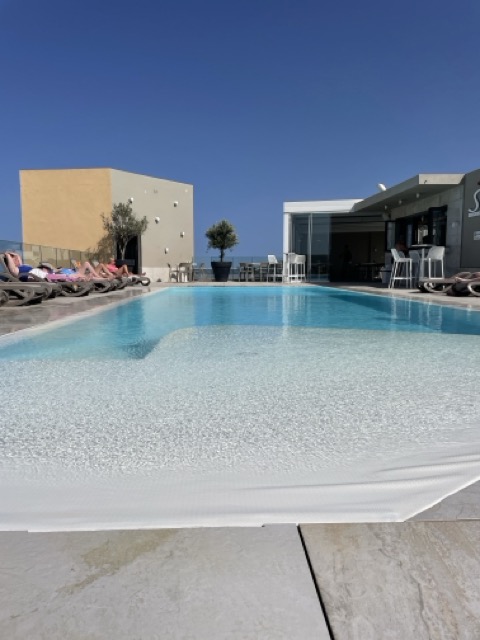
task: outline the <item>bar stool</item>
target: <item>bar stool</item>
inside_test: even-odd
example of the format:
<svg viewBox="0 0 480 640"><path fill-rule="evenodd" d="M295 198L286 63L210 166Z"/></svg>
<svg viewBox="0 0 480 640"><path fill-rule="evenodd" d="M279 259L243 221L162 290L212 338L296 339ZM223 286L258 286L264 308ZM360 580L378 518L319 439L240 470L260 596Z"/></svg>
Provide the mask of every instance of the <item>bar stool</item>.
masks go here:
<svg viewBox="0 0 480 640"><path fill-rule="evenodd" d="M298 265L296 261L297 253L287 253L287 269L288 267L287 277L289 282L296 282L298 279Z"/></svg>
<svg viewBox="0 0 480 640"><path fill-rule="evenodd" d="M297 276L297 281L305 281L306 279L306 270L305 272L306 256L304 255L296 255L295 260L295 262L297 270L296 274Z"/></svg>
<svg viewBox="0 0 480 640"><path fill-rule="evenodd" d="M440 277L444 278L444 263L445 247L441 246L432 246L429 251L425 259L425 261L427 264L428 277L436 277L437 273L437 264L441 265L440 266Z"/></svg>
<svg viewBox="0 0 480 640"><path fill-rule="evenodd" d="M391 253L393 259L393 263L390 281L389 288L394 288L397 281L404 282L406 286L412 287L412 259L406 257L402 252L392 248Z"/></svg>
<svg viewBox="0 0 480 640"><path fill-rule="evenodd" d="M278 278L282 279L282 275L279 263L275 255L267 255L268 263L266 279L268 282L271 277L273 282Z"/></svg>

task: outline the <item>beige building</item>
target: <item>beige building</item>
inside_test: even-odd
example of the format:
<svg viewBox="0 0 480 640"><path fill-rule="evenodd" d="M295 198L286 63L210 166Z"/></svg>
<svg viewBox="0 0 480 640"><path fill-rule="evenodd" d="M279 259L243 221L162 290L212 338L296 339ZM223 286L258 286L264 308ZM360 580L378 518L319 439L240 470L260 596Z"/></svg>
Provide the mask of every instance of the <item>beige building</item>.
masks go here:
<svg viewBox="0 0 480 640"><path fill-rule="evenodd" d="M109 168L90 168L86 169L22 170L20 174L23 243L81 251L93 251L104 232L101 215L110 213L114 203L131 202L134 214L139 218L146 216L149 223L147 230L141 239L138 249L138 265L154 280L168 280L169 265L192 261L194 246L193 203L193 185Z"/></svg>

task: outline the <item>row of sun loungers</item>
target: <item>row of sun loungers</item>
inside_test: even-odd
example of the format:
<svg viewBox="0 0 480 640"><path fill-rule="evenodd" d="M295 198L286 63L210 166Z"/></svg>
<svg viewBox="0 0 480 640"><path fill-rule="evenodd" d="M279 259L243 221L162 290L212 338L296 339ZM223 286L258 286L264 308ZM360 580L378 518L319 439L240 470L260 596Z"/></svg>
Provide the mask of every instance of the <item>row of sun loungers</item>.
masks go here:
<svg viewBox="0 0 480 640"><path fill-rule="evenodd" d="M151 281L145 276L135 276L110 279L104 278L92 278L72 281L66 280L50 282L30 273L17 277L9 271L7 262L4 254L0 254L0 306L21 306L41 303L42 301L59 296L72 297L88 296L92 293L105 293L131 286L140 284L147 287ZM28 279L24 281L27 274Z"/></svg>

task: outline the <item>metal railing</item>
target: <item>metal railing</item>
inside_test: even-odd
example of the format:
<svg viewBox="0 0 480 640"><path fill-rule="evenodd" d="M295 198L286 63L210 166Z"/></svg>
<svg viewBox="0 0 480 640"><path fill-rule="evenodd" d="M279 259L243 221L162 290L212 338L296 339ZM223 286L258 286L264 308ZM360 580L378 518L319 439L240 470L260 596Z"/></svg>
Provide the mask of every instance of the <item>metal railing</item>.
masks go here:
<svg viewBox="0 0 480 640"><path fill-rule="evenodd" d="M37 245L29 244L16 241L0 240L0 253L10 250L17 252L21 255L24 263L29 265L36 266L42 262L48 262L58 267L70 267L72 260L83 262L92 258L88 252Z"/></svg>
<svg viewBox="0 0 480 640"><path fill-rule="evenodd" d="M226 254L224 258L225 262L232 262L232 265L229 276L229 281L238 281L240 278L240 263L252 263L265 267L261 270L255 270L256 278L261 278L262 272L266 273L266 266L268 263L268 259L266 255L258 256L231 256ZM196 256L193 258L194 270L194 278L197 279L209 281L213 279L211 261L219 260L219 257L215 255L210 255L206 256ZM282 260L282 254L279 253L275 255L280 263Z"/></svg>

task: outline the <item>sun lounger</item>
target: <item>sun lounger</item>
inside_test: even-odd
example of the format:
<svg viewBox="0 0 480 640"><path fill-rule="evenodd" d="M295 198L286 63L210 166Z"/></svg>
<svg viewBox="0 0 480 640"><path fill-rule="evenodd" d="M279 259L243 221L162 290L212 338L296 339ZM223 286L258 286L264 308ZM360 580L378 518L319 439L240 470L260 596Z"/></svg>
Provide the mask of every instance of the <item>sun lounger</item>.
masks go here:
<svg viewBox="0 0 480 640"><path fill-rule="evenodd" d="M470 294L474 295L472 296L480 297L480 278L479 280L474 282L470 283L467 284L467 288Z"/></svg>
<svg viewBox="0 0 480 640"><path fill-rule="evenodd" d="M69 281L60 281L56 279L50 282L47 278L42 278L31 272L24 273L19 277L15 275L9 270L9 266L4 254L0 254L0 270L3 266L3 270L0 274L0 279L15 283L20 283L28 285L36 285L39 289L39 285L43 285L43 289L49 291L48 297L53 297L58 294L68 297L77 297L87 295L93 289L93 285L83 280Z"/></svg>
<svg viewBox="0 0 480 640"><path fill-rule="evenodd" d="M455 278L427 278L419 279L418 284L418 288L423 292L438 294L439 293L445 293L457 282Z"/></svg>
<svg viewBox="0 0 480 640"><path fill-rule="evenodd" d="M45 289L42 287L30 286L26 283L20 283L0 281L0 291L8 297L6 303L9 306L21 306L29 304L34 304L41 303L45 298Z"/></svg>
<svg viewBox="0 0 480 640"><path fill-rule="evenodd" d="M469 272L462 272L448 278L440 278L426 277L419 280L418 286L421 291L431 293L444 293L451 296L467 296L470 294L480 296L480 272L471 273Z"/></svg>

